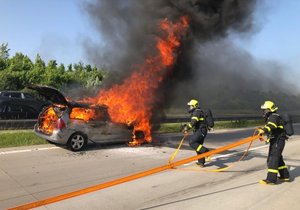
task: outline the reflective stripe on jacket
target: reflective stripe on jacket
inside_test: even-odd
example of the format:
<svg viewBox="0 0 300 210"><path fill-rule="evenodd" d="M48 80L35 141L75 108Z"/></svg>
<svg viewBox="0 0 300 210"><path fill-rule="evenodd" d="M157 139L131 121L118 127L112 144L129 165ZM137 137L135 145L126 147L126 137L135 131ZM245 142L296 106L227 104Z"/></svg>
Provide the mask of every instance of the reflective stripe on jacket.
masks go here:
<svg viewBox="0 0 300 210"><path fill-rule="evenodd" d="M198 108L194 109L191 115L191 121L188 125L190 129L191 128L197 129L203 125L205 125L205 118L204 114L202 110Z"/></svg>
<svg viewBox="0 0 300 210"><path fill-rule="evenodd" d="M284 130L283 124L283 120L281 119L280 115L276 113L272 113L267 119L266 121L266 125L261 129L263 129L265 133L270 134L278 134L283 132Z"/></svg>

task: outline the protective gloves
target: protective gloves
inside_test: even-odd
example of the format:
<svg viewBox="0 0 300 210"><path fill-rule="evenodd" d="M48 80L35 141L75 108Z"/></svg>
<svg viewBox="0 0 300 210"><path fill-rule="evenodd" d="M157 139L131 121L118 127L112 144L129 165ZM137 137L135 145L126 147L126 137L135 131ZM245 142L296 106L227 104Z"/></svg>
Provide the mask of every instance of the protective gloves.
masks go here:
<svg viewBox="0 0 300 210"><path fill-rule="evenodd" d="M181 132L183 132L185 134L189 132L189 128L187 124L185 124L181 126Z"/></svg>
<svg viewBox="0 0 300 210"><path fill-rule="evenodd" d="M259 128L258 131L258 135L263 135L265 132L263 129Z"/></svg>
<svg viewBox="0 0 300 210"><path fill-rule="evenodd" d="M259 128L257 130L257 135L261 135L260 136L259 140L262 141L264 141L264 138L262 136L265 132L263 129Z"/></svg>

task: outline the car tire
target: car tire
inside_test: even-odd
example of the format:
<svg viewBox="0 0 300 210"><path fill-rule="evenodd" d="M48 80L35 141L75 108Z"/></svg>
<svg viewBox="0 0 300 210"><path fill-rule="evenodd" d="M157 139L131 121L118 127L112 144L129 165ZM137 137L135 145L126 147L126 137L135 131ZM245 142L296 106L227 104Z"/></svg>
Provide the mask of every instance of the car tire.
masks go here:
<svg viewBox="0 0 300 210"><path fill-rule="evenodd" d="M82 150L86 147L87 143L87 139L88 139L86 135L82 133L78 132L74 133L73 133L68 140L67 145L69 149L75 152L78 151Z"/></svg>

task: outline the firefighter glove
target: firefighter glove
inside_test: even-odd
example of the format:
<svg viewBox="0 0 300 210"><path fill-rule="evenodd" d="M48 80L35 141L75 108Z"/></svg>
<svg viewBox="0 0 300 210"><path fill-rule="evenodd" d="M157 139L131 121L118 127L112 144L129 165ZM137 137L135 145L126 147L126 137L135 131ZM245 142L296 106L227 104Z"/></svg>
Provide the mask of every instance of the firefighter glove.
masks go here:
<svg viewBox="0 0 300 210"><path fill-rule="evenodd" d="M265 132L263 129L259 128L258 131L258 135L263 135Z"/></svg>
<svg viewBox="0 0 300 210"><path fill-rule="evenodd" d="M185 124L181 126L181 131L184 133L188 133L189 129L187 124Z"/></svg>

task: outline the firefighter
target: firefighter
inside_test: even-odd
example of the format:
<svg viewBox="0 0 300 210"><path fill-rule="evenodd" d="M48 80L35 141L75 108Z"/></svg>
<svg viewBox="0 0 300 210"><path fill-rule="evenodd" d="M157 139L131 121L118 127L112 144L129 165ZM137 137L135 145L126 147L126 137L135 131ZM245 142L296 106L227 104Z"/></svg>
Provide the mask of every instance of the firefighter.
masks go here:
<svg viewBox="0 0 300 210"><path fill-rule="evenodd" d="M284 164L282 153L285 145L285 141L287 138L283 125L283 121L279 114L275 113L278 109L272 101L265 101L261 108L263 112L263 116L266 123L264 127L258 129L258 132L260 135L267 134L267 143L269 143L269 150L268 154L267 163L268 169L267 178L258 182L261 184L276 184L278 178L282 181L290 181L290 178L287 166Z"/></svg>
<svg viewBox="0 0 300 210"><path fill-rule="evenodd" d="M193 129L194 134L190 137L189 142L190 146L195 150L197 154L201 154L210 151L205 147L203 146L204 140L207 134L207 126L205 122L205 117L204 113L199 107L198 101L194 99L191 99L187 104L189 107L189 111L188 111L191 115L191 122L185 125L184 126L183 131L185 132L189 132L189 130ZM201 158L195 163L201 167L204 167L205 162L205 158Z"/></svg>

